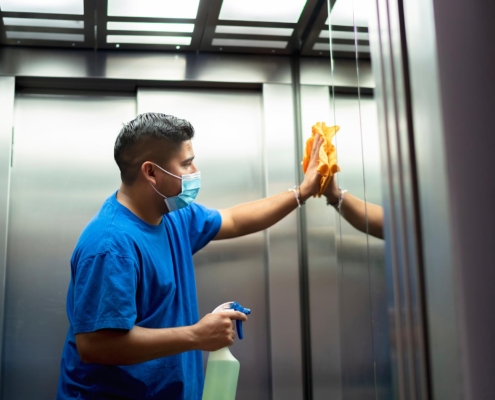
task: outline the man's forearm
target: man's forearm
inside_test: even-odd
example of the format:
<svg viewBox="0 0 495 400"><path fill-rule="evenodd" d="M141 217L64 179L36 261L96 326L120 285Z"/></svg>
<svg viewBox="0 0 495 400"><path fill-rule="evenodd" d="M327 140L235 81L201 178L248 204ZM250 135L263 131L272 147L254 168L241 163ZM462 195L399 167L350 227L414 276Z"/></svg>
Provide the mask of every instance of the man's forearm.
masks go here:
<svg viewBox="0 0 495 400"><path fill-rule="evenodd" d="M344 199L341 205L341 215L354 227L362 232L367 233L373 236L383 239L383 211L382 207L371 203L367 203L348 193L344 195ZM368 232L365 231L367 227Z"/></svg>
<svg viewBox="0 0 495 400"><path fill-rule="evenodd" d="M198 344L192 327L187 327L156 329L152 329L136 326L131 330L127 331L113 330L103 330L87 333L76 334L76 341L78 352L82 361L86 363L94 363L110 365L131 365L196 349Z"/></svg>
<svg viewBox="0 0 495 400"><path fill-rule="evenodd" d="M279 194L255 201L238 205L227 210L222 210L221 212L226 224L232 224L232 227L225 229L219 233L215 239L224 239L246 235L266 229L273 225L282 219L295 209L298 205L295 197L294 192L287 191ZM301 203L305 200L305 195L303 194L300 199Z"/></svg>

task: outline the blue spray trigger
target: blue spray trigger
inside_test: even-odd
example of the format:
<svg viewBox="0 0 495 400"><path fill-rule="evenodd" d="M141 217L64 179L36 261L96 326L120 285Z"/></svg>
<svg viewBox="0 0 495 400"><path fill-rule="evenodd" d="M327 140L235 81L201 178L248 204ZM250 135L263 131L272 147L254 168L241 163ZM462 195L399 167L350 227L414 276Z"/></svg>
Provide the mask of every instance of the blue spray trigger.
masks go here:
<svg viewBox="0 0 495 400"><path fill-rule="evenodd" d="M238 311L248 315L251 313L251 310L247 308L242 307L239 303L235 302L233 302L230 308L236 311ZM242 325L242 321L240 320L236 320L236 328L238 335L239 339L243 340L244 335L243 334Z"/></svg>

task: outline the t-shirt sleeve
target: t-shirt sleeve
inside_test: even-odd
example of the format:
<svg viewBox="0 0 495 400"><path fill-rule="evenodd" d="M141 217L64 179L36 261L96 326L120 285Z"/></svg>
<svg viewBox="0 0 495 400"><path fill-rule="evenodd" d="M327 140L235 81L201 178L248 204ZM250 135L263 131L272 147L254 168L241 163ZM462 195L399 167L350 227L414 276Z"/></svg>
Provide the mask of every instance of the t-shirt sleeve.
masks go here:
<svg viewBox="0 0 495 400"><path fill-rule="evenodd" d="M192 203L190 206L191 213L190 220L190 227L189 231L192 253L194 254L205 246L216 236L220 229L222 222L221 216L218 210L210 209L196 203Z"/></svg>
<svg viewBox="0 0 495 400"><path fill-rule="evenodd" d="M109 253L102 253L89 258L77 265L73 283L74 287L73 319L71 323L75 333L91 332L101 329L133 329L137 316L135 299L138 279L137 269L132 259Z"/></svg>

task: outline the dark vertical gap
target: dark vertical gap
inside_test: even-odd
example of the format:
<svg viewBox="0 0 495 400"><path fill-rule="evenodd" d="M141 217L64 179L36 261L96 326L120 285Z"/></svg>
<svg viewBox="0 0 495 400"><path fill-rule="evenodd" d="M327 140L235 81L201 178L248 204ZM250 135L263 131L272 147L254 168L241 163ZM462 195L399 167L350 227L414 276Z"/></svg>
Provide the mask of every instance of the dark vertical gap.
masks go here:
<svg viewBox="0 0 495 400"><path fill-rule="evenodd" d="M426 295L424 273L424 263L422 243L422 233L420 219L419 192L416 155L414 137L410 80L409 65L409 59L407 47L403 1L399 0L398 7L402 55L404 90L406 109L408 136L408 144L411 169L410 167L413 202L413 210L416 228L416 243L418 282L418 297L422 320L421 322L423 329L420 333L423 339L424 348L425 374L426 397L430 399L431 389L430 363L428 358L429 352L429 344L427 340L427 317L426 303L425 299Z"/></svg>
<svg viewBox="0 0 495 400"><path fill-rule="evenodd" d="M307 225L305 209L303 206L298 213L298 231L299 253L300 281L301 330L302 346L303 380L303 395L305 400L312 400L313 396L311 348L310 325L310 319L308 261L307 240L307 234L306 229ZM292 85L296 150L296 154L297 160L301 160L303 155L302 142L302 127L301 106L299 58L299 54L297 51L291 58ZM298 185L303 179L303 173L297 161L297 173Z"/></svg>

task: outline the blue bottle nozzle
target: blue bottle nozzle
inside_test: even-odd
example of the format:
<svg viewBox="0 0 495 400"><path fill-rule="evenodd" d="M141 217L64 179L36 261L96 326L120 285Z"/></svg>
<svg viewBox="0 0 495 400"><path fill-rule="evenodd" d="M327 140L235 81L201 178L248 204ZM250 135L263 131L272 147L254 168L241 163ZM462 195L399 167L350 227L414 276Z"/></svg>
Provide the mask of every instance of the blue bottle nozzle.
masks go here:
<svg viewBox="0 0 495 400"><path fill-rule="evenodd" d="M242 307L239 303L233 301L230 307L230 308L236 311L238 311L248 315L251 313L251 310L247 308ZM243 340L244 334L243 336L242 321L240 320L236 320L236 327L239 339Z"/></svg>

